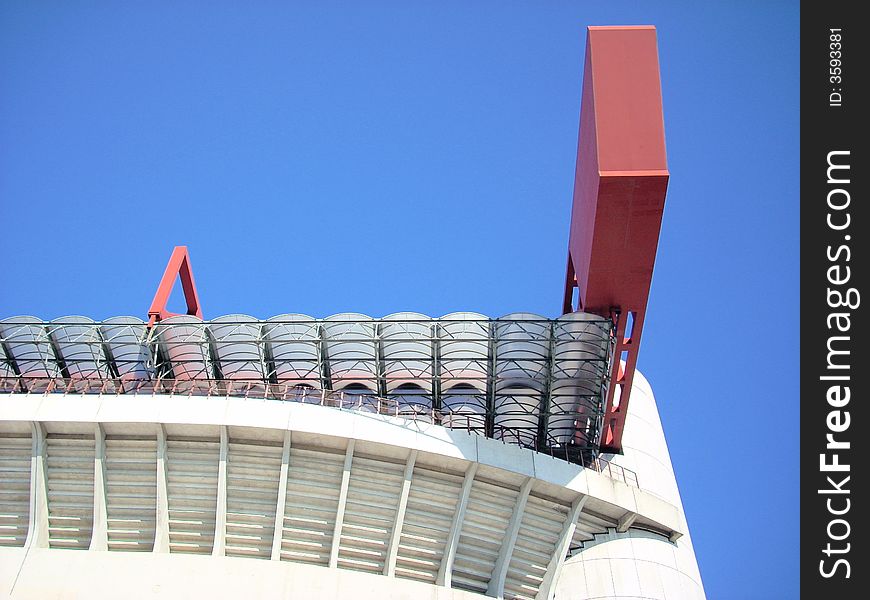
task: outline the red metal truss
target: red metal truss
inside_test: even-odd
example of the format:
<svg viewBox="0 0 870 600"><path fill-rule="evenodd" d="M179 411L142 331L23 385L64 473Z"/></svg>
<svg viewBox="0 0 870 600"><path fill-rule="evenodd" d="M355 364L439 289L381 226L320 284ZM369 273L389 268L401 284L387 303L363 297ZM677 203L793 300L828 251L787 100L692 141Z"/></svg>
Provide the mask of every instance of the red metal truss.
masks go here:
<svg viewBox="0 0 870 600"><path fill-rule="evenodd" d="M202 311L195 284L188 251L186 246L176 246L173 251L148 312L150 326L156 322L177 314L170 312L166 308L177 276L180 277L187 306L187 314L202 318Z"/></svg>
<svg viewBox="0 0 870 600"><path fill-rule="evenodd" d="M601 450L619 453L652 277L669 175L667 168L656 33L653 26L588 27L577 159L563 313L577 309L617 319L616 359L613 365L601 445ZM579 306L573 307L574 287L578 288Z"/></svg>

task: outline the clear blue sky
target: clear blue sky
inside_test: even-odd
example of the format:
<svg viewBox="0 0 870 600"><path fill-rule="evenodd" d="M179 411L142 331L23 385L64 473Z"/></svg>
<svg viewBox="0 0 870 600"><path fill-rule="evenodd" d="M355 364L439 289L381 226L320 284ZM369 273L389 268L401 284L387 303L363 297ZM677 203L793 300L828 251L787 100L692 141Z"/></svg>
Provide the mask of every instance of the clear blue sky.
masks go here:
<svg viewBox="0 0 870 600"><path fill-rule="evenodd" d="M554 317L560 308L574 170L586 25L655 24L658 30L671 180L639 365L655 388L707 592L712 599L798 597L798 41L798 2L535 2L257 2L112 2L3 2L0 6L0 255L0 316L31 314L48 319L68 314L144 316L173 244L188 244L206 318L239 311L264 318L289 311L324 316L345 310L381 315L407 309L438 316L461 308L496 316L520 309Z"/></svg>

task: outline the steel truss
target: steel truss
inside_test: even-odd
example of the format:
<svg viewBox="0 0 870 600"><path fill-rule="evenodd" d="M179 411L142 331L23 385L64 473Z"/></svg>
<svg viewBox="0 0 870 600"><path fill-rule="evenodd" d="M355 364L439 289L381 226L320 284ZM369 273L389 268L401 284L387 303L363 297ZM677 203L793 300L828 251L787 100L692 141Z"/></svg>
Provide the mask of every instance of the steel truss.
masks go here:
<svg viewBox="0 0 870 600"><path fill-rule="evenodd" d="M348 313L319 320L301 315L284 315L264 321L238 314L207 321L181 314L149 326L135 317L119 317L99 323L83 317L69 317L46 323L27 316L0 321L0 390L10 392L100 394L153 394L255 397L310 403L391 415L482 435L588 465L597 459L615 344L613 321L594 315L575 312L555 320L519 312L496 320L472 313L456 313L436 320L409 312L378 319Z"/></svg>

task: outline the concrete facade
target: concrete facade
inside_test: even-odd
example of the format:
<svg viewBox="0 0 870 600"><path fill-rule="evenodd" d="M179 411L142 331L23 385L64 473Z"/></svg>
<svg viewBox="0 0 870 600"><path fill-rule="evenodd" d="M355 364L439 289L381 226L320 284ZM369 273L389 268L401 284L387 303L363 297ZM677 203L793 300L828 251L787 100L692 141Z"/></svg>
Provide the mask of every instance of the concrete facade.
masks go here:
<svg viewBox="0 0 870 600"><path fill-rule="evenodd" d="M582 551L567 559L557 586L556 598L632 598L668 599L675 598L693 600L706 598L701 579L656 403L650 384L641 373L637 372L633 383L632 398L623 441L623 455L606 455L609 460L637 472L642 488L679 508L680 530L686 533L674 542L669 542L650 532L630 526L621 532L619 527L584 544Z"/></svg>
<svg viewBox="0 0 870 600"><path fill-rule="evenodd" d="M583 467L502 442L405 419L272 400L146 395L5 394L0 399L0 485L5 490L0 535L0 593L15 598L117 597L121 585L125 596L164 598L184 596L322 598L330 597L513 598L703 598L703 590L652 393L643 377L637 377L626 429L624 454L611 460L637 472L639 487Z"/></svg>

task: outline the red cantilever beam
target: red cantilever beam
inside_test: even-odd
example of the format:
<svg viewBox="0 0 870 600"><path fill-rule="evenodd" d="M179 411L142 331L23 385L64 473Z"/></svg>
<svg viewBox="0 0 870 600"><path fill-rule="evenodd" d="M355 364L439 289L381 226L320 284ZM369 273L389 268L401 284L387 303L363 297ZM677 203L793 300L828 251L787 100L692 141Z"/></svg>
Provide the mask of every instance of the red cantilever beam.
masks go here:
<svg viewBox="0 0 870 600"><path fill-rule="evenodd" d="M667 168L656 33L653 26L634 27L592 27L588 29L566 284L563 312L572 312L573 287L578 287L579 310L617 318L616 353L606 405L601 450L619 453L651 283L669 175ZM633 325L627 336L626 328L631 318Z"/></svg>
<svg viewBox="0 0 870 600"><path fill-rule="evenodd" d="M149 327L157 321L176 315L166 309L177 275L180 277L188 310L186 314L202 318L202 313L193 275L188 251L186 246L176 246L173 251L148 312L149 318Z"/></svg>

